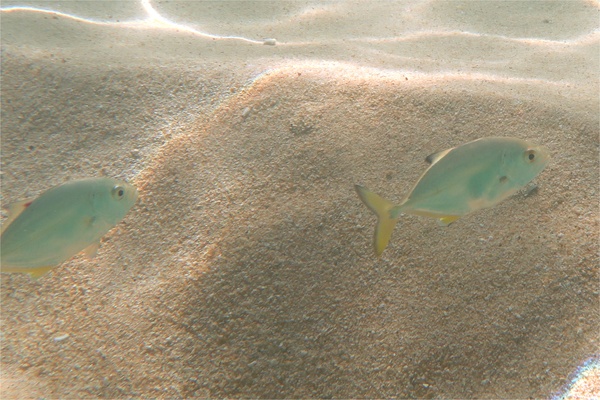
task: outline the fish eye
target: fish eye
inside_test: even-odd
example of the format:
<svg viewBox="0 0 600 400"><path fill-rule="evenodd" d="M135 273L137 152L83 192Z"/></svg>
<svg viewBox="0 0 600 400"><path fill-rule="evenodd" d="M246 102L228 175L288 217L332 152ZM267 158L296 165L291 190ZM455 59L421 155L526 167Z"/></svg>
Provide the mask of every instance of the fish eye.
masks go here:
<svg viewBox="0 0 600 400"><path fill-rule="evenodd" d="M116 198L117 200L121 200L124 196L125 194L125 190L122 186L118 186L118 185L112 188L112 196Z"/></svg>
<svg viewBox="0 0 600 400"><path fill-rule="evenodd" d="M535 161L535 151L533 150L527 150L525 154L526 154L526 156L530 163Z"/></svg>

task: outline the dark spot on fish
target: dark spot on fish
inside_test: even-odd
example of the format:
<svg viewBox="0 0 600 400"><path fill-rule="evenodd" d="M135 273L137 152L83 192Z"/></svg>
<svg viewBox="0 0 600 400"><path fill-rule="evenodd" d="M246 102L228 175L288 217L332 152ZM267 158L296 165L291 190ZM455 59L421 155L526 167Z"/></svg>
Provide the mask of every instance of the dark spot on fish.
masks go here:
<svg viewBox="0 0 600 400"><path fill-rule="evenodd" d="M535 156L532 152L531 154L529 154L528 158L530 159L528 160L532 160L536 157Z"/></svg>
<svg viewBox="0 0 600 400"><path fill-rule="evenodd" d="M502 183L503 183L507 181L507 176L502 176L499 178L499 182Z"/></svg>

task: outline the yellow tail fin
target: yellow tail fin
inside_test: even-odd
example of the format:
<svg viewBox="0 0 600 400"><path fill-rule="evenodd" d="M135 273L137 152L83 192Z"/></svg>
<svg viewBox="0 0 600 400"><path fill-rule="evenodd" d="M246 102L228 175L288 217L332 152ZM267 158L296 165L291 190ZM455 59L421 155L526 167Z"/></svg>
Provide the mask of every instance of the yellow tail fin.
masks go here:
<svg viewBox="0 0 600 400"><path fill-rule="evenodd" d="M375 230L374 243L375 255L380 256L386 247L391 237L393 231L398 219L392 219L390 215L390 211L395 205L386 200L364 187L359 185L355 185L355 188L360 198L367 207L377 215L378 220Z"/></svg>

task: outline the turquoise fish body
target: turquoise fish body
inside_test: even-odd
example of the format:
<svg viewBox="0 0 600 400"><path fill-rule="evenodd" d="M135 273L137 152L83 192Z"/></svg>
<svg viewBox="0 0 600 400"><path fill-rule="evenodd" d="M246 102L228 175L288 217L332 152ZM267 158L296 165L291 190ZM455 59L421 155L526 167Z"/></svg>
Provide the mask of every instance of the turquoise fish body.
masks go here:
<svg viewBox="0 0 600 400"><path fill-rule="evenodd" d="M87 253L94 253L98 246L101 237L121 221L137 199L137 191L135 187L125 182L109 178L91 178L71 181L48 190L32 201L21 202L11 207L9 217L4 223L0 240L0 271L5 272L27 273L36 278L43 275L53 268L85 249Z"/></svg>
<svg viewBox="0 0 600 400"><path fill-rule="evenodd" d="M432 164L422 175L406 198L397 206L361 186L355 185L356 191L361 199L378 217L375 234L375 253L380 256L388 243L400 214L404 213L437 218L442 225L447 225L461 217L474 211L493 206L520 190L544 169L549 159L549 154L546 149L517 138L499 137L490 137L476 140L445 151L433 154L426 159Z"/></svg>

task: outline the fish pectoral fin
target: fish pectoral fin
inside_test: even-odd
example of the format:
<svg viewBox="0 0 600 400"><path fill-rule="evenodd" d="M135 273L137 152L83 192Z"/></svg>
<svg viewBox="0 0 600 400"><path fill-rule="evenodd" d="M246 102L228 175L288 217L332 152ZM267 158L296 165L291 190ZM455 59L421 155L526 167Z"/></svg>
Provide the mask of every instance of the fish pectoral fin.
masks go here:
<svg viewBox="0 0 600 400"><path fill-rule="evenodd" d="M8 214L8 218L3 222L1 231L3 232L29 205L33 202L34 198L30 198L28 199L12 203L7 207Z"/></svg>
<svg viewBox="0 0 600 400"><path fill-rule="evenodd" d="M438 219L438 224L441 226L447 226L449 225L460 218L460 216L451 215L449 216L442 217Z"/></svg>
<svg viewBox="0 0 600 400"><path fill-rule="evenodd" d="M56 266L43 266L45 267L40 267L26 272L32 277L32 278L37 280L38 279L49 272L49 271L55 267Z"/></svg>
<svg viewBox="0 0 600 400"><path fill-rule="evenodd" d="M83 250L84 253L87 258L93 258L96 254L100 246L100 241L99 241L90 245Z"/></svg>

